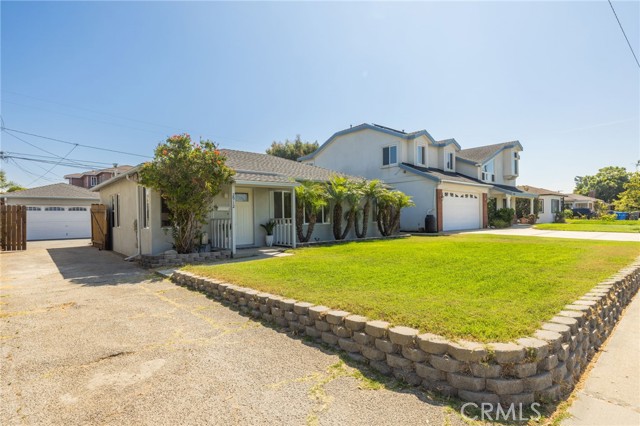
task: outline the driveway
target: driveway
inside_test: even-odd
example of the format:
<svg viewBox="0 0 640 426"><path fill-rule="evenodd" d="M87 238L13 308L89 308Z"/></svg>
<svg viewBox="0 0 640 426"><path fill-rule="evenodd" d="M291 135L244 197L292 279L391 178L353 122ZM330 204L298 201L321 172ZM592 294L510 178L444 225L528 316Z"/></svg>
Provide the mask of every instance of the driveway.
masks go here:
<svg viewBox="0 0 640 426"><path fill-rule="evenodd" d="M30 243L28 251L0 254L2 273L0 284L1 357L0 424L134 424L165 425L188 424L435 424L464 425L464 421L451 408L421 392L390 385L379 390L374 375L364 368L357 370L343 363L338 355L255 322L204 296L155 277L111 252L102 252L88 246L87 241Z"/></svg>
<svg viewBox="0 0 640 426"><path fill-rule="evenodd" d="M504 229L488 229L468 231L464 231L459 233L472 233L483 234L506 235L522 236L543 237L555 238L578 239L613 241L625 241L640 242L640 234L636 233L595 232L569 231L537 230L529 226L516 225L510 228Z"/></svg>

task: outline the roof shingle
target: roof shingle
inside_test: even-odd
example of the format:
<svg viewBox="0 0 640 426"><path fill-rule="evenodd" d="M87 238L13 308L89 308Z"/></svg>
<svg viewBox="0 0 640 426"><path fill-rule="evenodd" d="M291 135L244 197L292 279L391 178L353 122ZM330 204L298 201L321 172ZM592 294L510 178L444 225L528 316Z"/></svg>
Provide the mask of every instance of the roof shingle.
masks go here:
<svg viewBox="0 0 640 426"><path fill-rule="evenodd" d="M457 155L459 157L471 161L475 163L482 163L495 155L500 151L505 148L510 148L514 146L519 145L519 141L510 141L507 142L465 149L458 152Z"/></svg>
<svg viewBox="0 0 640 426"><path fill-rule="evenodd" d="M1 197L8 198L59 198L92 199L99 199L99 195L84 188L64 183L58 183L49 185L17 191L0 195Z"/></svg>

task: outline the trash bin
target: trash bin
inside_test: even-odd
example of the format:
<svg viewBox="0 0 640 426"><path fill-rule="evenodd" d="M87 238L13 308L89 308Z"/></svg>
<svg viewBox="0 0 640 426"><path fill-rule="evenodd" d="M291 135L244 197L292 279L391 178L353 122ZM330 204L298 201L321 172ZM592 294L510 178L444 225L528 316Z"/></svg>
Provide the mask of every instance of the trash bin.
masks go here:
<svg viewBox="0 0 640 426"><path fill-rule="evenodd" d="M434 215L427 215L425 219L425 231L428 233L437 233L437 228L436 219Z"/></svg>
<svg viewBox="0 0 640 426"><path fill-rule="evenodd" d="M617 218L617 220L628 220L629 218L629 213L627 212L613 212L616 214Z"/></svg>

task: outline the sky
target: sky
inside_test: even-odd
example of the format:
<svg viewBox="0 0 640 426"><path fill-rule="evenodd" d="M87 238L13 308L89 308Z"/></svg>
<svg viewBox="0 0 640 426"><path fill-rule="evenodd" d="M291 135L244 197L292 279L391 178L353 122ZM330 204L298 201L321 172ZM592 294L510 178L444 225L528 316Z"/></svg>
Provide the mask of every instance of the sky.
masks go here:
<svg viewBox="0 0 640 426"><path fill-rule="evenodd" d="M0 162L10 179L29 188L63 181L62 175L84 170L81 165L137 164L153 154L154 147L169 135L182 132L218 142L223 148L262 152L275 140L293 139L299 134L303 140L323 142L337 131L366 122L412 131L425 129L436 139L454 138L465 148L519 139L523 147L519 184L571 192L575 176L591 175L607 165L621 166L633 171L640 156L640 72L607 1L527 2L134 2L0 2L1 25L0 111L5 127L14 133L1 132L2 152L48 156L53 164L12 158ZM640 1L612 1L634 51L640 56ZM140 155L136 156L79 147L14 131ZM82 163L74 167L54 166L65 155Z"/></svg>

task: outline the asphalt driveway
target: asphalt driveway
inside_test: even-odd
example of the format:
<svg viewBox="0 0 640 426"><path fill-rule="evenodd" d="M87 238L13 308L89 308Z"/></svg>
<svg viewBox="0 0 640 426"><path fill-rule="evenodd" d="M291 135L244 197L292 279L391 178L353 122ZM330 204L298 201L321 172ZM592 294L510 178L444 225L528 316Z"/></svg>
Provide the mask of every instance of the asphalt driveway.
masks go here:
<svg viewBox="0 0 640 426"><path fill-rule="evenodd" d="M0 341L1 347L0 424L142 424L157 425L196 424L410 424L463 425L463 419L446 405L416 390L389 386L381 389L367 370L357 370L343 363L338 355L260 324L196 293L154 276L110 252L102 252L88 246L86 241L30 243L27 252L0 253L2 273L0 283Z"/></svg>

